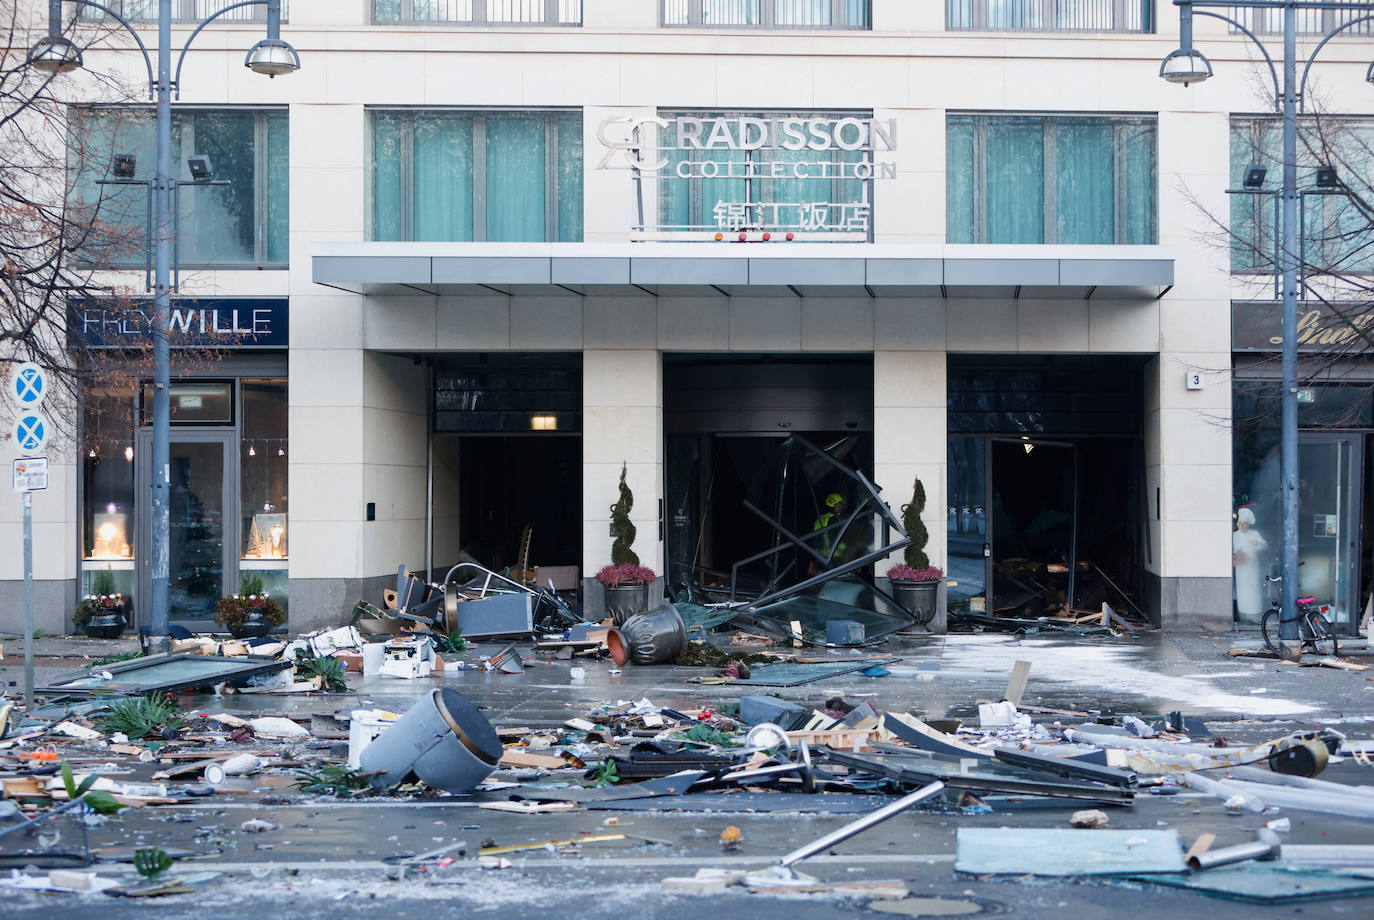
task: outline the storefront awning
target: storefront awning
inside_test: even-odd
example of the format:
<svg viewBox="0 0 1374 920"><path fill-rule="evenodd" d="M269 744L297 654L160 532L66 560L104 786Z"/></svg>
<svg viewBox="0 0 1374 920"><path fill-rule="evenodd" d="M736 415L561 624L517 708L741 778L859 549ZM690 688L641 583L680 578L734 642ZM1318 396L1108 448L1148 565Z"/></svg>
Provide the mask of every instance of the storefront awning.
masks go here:
<svg viewBox="0 0 1374 920"><path fill-rule="evenodd" d="M946 245L752 243L522 243L316 242L312 248L313 282L360 294L417 293L448 295L492 291L515 294L557 293L611 295L635 288L656 295L699 293L703 288L728 296L786 293L809 296L848 295L977 298L997 297L1155 299L1167 292L1174 282L1174 251L1168 246Z"/></svg>

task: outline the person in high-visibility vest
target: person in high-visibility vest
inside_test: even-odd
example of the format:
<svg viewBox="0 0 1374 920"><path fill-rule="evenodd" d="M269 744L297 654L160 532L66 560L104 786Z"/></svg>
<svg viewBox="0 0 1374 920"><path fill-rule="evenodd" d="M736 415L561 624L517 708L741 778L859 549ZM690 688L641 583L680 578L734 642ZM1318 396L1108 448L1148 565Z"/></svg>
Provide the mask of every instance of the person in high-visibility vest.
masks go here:
<svg viewBox="0 0 1374 920"><path fill-rule="evenodd" d="M825 500L825 510L816 519L813 526L813 532L820 531L834 523L837 518L842 518L846 509L847 504L843 496L838 493L830 493ZM831 558L831 550L834 534L827 533L822 537L821 551L827 558ZM837 548L843 550L842 544Z"/></svg>

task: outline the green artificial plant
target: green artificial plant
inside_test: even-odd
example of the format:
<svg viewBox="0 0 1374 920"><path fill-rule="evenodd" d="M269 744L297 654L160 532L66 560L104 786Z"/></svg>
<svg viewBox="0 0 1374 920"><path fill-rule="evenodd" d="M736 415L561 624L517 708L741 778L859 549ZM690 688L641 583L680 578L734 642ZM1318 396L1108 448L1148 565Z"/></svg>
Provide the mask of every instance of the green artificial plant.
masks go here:
<svg viewBox="0 0 1374 920"><path fill-rule="evenodd" d="M903 508L903 525L911 542L904 550L904 559L907 564L917 570L930 568L930 562L925 550L929 537L928 531L921 518L927 501L924 487L919 477L914 480L912 500Z"/></svg>
<svg viewBox="0 0 1374 920"><path fill-rule="evenodd" d="M629 564L639 566L639 558L632 548L636 533L636 529L629 517L633 504L633 495L626 482L627 467L623 463L619 483L619 499L611 508L612 530L615 536L611 551L611 558L614 565Z"/></svg>

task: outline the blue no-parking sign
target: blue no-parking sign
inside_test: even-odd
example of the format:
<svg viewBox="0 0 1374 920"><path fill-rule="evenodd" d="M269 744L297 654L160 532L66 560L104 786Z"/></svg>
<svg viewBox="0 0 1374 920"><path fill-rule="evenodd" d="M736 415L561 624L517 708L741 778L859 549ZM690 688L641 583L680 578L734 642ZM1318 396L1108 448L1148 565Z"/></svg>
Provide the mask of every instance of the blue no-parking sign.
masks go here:
<svg viewBox="0 0 1374 920"><path fill-rule="evenodd" d="M47 375L41 367L32 363L25 363L20 365L10 379L8 389L9 396L21 410L37 408L44 401L48 388Z"/></svg>
<svg viewBox="0 0 1374 920"><path fill-rule="evenodd" d="M20 413L15 422L12 432L15 443L21 454L32 455L39 453L47 442L49 428L48 421L42 413L29 411Z"/></svg>

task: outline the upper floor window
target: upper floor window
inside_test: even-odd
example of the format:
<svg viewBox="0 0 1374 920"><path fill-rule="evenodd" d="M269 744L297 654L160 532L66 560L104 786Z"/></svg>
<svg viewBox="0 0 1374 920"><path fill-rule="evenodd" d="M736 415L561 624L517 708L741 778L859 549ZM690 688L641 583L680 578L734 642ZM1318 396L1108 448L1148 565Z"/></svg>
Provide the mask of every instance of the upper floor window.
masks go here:
<svg viewBox="0 0 1374 920"><path fill-rule="evenodd" d="M582 22L582 0L371 0L374 23L435 23L459 25L513 25L580 26Z"/></svg>
<svg viewBox="0 0 1374 920"><path fill-rule="evenodd" d="M171 0L172 21L176 22L197 23L234 4L237 0ZM102 0L102 6L107 7L128 21L137 23L156 22L158 18L159 6L158 0ZM216 22L266 22L266 5L255 4L230 11L219 17ZM100 20L109 18L104 11L91 6L82 5L79 9L79 17L84 20ZM282 0L282 22L288 21L290 0Z"/></svg>
<svg viewBox="0 0 1374 920"><path fill-rule="evenodd" d="M1368 0L1331 0L1333 8L1319 9L1298 9L1295 13L1296 33L1306 35L1325 35L1340 26L1368 15ZM1284 11L1280 8L1256 9L1246 6L1235 6L1228 11L1230 16L1252 31L1261 34L1283 34ZM1352 25L1341 34L1345 35L1365 35L1374 34L1374 20L1367 20ZM1231 33L1239 33L1238 29L1233 24L1230 28ZM1348 10L1336 8L1346 4L1352 8Z"/></svg>
<svg viewBox="0 0 1374 920"><path fill-rule="evenodd" d="M373 240L462 241L581 241L583 230L583 193L582 114L576 112L429 111L376 110L371 113L371 231Z"/></svg>
<svg viewBox="0 0 1374 920"><path fill-rule="evenodd" d="M182 183L174 190L174 260L179 268L284 267L288 260L289 198L288 170L289 164L288 115L285 109L176 109L172 113L172 177ZM156 172L155 111L148 107L73 108L68 129L68 201L94 220L94 234L82 244L82 256L97 264L124 268L147 266L152 253L149 227L151 182ZM227 184L205 185L194 182L186 159L194 154L208 157L213 179Z"/></svg>
<svg viewBox="0 0 1374 920"><path fill-rule="evenodd" d="M1374 272L1374 224L1369 205L1374 197L1374 120L1324 118L1299 120L1297 177L1299 225L1303 241L1298 268L1304 277ZM1282 178L1282 126L1276 117L1233 117L1230 144L1230 209L1232 271L1240 273L1276 274L1280 269L1278 192ZM1319 177L1320 167L1331 172Z"/></svg>
<svg viewBox="0 0 1374 920"><path fill-rule="evenodd" d="M947 241L953 243L1154 244L1157 240L1157 130L1155 117L1117 116L951 114L947 123Z"/></svg>
<svg viewBox="0 0 1374 920"><path fill-rule="evenodd" d="M954 30L995 31L1092 32L1154 32L1154 0L947 0L947 29Z"/></svg>
<svg viewBox="0 0 1374 920"><path fill-rule="evenodd" d="M871 0L662 0L662 25L714 28L787 29L871 29Z"/></svg>

